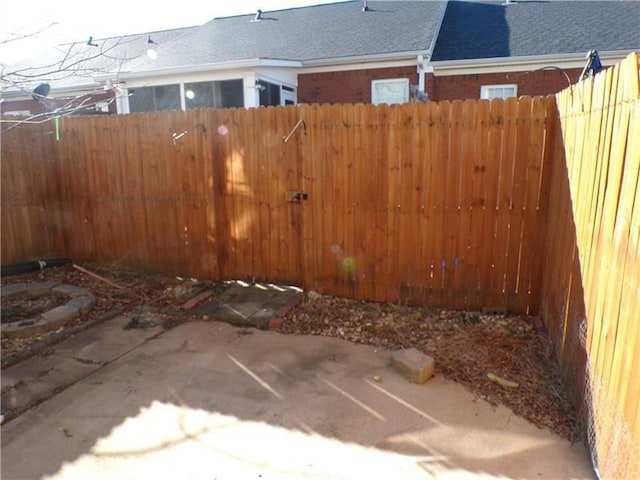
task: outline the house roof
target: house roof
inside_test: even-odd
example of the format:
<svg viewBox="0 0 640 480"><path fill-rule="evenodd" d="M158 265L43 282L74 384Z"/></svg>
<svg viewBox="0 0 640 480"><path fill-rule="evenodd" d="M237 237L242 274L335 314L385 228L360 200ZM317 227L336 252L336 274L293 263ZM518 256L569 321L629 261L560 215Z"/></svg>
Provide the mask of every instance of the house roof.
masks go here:
<svg viewBox="0 0 640 480"><path fill-rule="evenodd" d="M56 90L99 86L95 78L150 76L159 72L204 70L239 65L253 66L271 64L294 66L327 65L385 58L398 59L428 51L438 34L431 60L441 63L490 59L573 54L583 56L592 48L602 52L640 50L640 2L635 0L619 1L513 0L509 4L502 0L468 0L368 1L368 11L363 11L363 2L359 0L266 12L255 22L255 14L214 19L201 26L94 40L98 47L89 46L84 42L64 45L4 70L0 89L7 93L49 81ZM149 34L155 43L156 59L147 56Z"/></svg>
<svg viewBox="0 0 640 480"><path fill-rule="evenodd" d="M154 60L142 57L125 65L126 70L141 72L209 64L236 62L251 59L269 59L294 61L303 63L331 59L417 52L426 52L429 48L442 16L444 1L395 1L368 1L368 11L363 11L363 1L354 1L263 12L259 21L255 21L255 14L214 19L165 46L158 49L158 58Z"/></svg>
<svg viewBox="0 0 640 480"><path fill-rule="evenodd" d="M451 0L448 4L437 42L432 57L432 61L444 61L579 53L585 55L589 50L614 51L640 49L640 1L562 1L516 0L510 3L503 1L471 1Z"/></svg>
<svg viewBox="0 0 640 480"><path fill-rule="evenodd" d="M59 89L67 87L72 88L82 86L98 85L92 78L97 75L109 72L116 72L125 64L141 56L147 56L147 50L151 47L174 40L198 27L183 28L114 37L93 39L94 47L84 42L64 44L49 49L36 56L5 67L2 79L2 88L12 90L16 84L26 88L41 83L50 83ZM148 44L149 37L156 44Z"/></svg>

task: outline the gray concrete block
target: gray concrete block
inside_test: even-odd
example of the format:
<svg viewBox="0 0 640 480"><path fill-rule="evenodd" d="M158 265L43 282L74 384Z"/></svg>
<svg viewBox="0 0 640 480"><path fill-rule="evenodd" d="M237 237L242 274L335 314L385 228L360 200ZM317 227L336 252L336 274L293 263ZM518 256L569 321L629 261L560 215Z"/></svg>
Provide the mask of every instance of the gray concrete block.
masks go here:
<svg viewBox="0 0 640 480"><path fill-rule="evenodd" d="M22 283L17 284L13 284L7 285L2 287L0 291L0 296L4 297L8 297L25 293L27 293L28 289L28 284Z"/></svg>
<svg viewBox="0 0 640 480"><path fill-rule="evenodd" d="M420 384L424 383L433 375L435 367L434 359L430 356L425 354L414 348L392 351L392 364L395 369L411 382Z"/></svg>
<svg viewBox="0 0 640 480"><path fill-rule="evenodd" d="M87 315L95 303L96 299L93 295L84 295L80 296L74 297L65 305L67 306L78 309L83 317Z"/></svg>
<svg viewBox="0 0 640 480"><path fill-rule="evenodd" d="M53 288L52 289L54 292L64 294L73 297L91 295L90 290L66 284L60 284Z"/></svg>
<svg viewBox="0 0 640 480"><path fill-rule="evenodd" d="M41 314L41 318L45 321L50 329L54 330L63 326L67 322L79 317L80 312L79 308L68 304L57 307Z"/></svg>
<svg viewBox="0 0 640 480"><path fill-rule="evenodd" d="M45 294L50 293L52 289L60 284L59 282L49 281L45 282L39 282L33 283L28 285L28 291L29 295L36 296Z"/></svg>
<svg viewBox="0 0 640 480"><path fill-rule="evenodd" d="M271 308L263 308L259 310L249 319L249 323L253 325L258 328L265 329L267 328L269 320L275 315L275 311Z"/></svg>
<svg viewBox="0 0 640 480"><path fill-rule="evenodd" d="M46 322L40 318L36 317L31 317L33 318L26 319L19 322L14 322L2 327L2 337L14 339L15 338L26 338L36 334L45 332L48 328Z"/></svg>

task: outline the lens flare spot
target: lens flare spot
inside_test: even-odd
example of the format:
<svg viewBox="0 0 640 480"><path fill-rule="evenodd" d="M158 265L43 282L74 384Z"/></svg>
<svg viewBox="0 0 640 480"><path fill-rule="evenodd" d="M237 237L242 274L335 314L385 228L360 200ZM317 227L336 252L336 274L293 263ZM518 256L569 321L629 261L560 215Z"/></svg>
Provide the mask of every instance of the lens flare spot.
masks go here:
<svg viewBox="0 0 640 480"><path fill-rule="evenodd" d="M335 244L331 246L330 249L333 254L337 254L341 252L341 248L339 245Z"/></svg>
<svg viewBox="0 0 640 480"><path fill-rule="evenodd" d="M224 125L220 125L217 130L219 135L224 136L226 136L228 133L228 128Z"/></svg>
<svg viewBox="0 0 640 480"><path fill-rule="evenodd" d="M354 271L356 267L356 259L352 257L345 257L342 262L342 270L349 273Z"/></svg>

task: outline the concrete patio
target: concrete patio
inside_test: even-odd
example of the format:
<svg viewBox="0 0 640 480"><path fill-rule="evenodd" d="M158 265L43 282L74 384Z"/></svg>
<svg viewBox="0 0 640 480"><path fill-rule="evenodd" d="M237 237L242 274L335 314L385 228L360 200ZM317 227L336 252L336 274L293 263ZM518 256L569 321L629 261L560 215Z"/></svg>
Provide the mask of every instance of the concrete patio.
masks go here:
<svg viewBox="0 0 640 480"><path fill-rule="evenodd" d="M586 449L533 426L503 407L492 407L463 388L436 375L424 385L410 384L390 366L390 352L331 338L285 335L275 332L240 328L221 322L189 322L168 330L157 328L123 330L128 318L118 317L60 343L48 357L36 356L3 371L4 405L11 401L11 384L31 385L22 392L52 397L2 426L2 479L77 478L265 479L514 478L593 478ZM65 382L71 386L57 393Z"/></svg>

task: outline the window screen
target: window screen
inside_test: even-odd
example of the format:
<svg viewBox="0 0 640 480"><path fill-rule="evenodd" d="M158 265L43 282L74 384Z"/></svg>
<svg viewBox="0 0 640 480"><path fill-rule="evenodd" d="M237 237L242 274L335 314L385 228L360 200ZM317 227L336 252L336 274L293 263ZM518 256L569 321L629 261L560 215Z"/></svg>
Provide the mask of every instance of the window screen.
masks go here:
<svg viewBox="0 0 640 480"><path fill-rule="evenodd" d="M185 95L185 105L186 109L202 108L231 108L244 106L243 83L242 79L220 81L185 83L184 87Z"/></svg>
<svg viewBox="0 0 640 480"><path fill-rule="evenodd" d="M151 112L165 110L180 110L180 88L178 84L168 85L136 88L132 89L129 100L130 110L132 113L139 112Z"/></svg>
<svg viewBox="0 0 640 480"><path fill-rule="evenodd" d="M277 106L281 105L281 100L280 96L281 92L281 86L264 81L259 81L260 87L260 91L259 95L260 99L260 106Z"/></svg>

